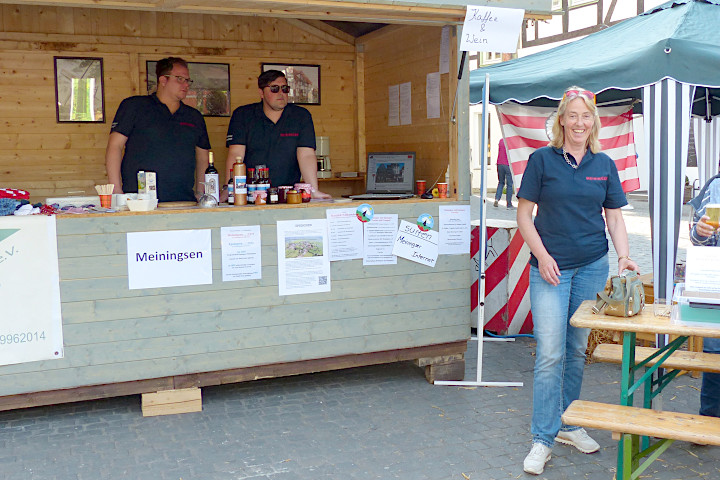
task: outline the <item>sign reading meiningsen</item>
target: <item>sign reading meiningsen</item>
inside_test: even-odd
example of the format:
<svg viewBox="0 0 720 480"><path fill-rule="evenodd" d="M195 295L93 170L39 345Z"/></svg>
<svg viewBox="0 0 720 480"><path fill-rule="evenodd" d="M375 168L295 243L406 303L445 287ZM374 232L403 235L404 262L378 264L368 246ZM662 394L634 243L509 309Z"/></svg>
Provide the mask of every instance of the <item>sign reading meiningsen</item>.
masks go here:
<svg viewBox="0 0 720 480"><path fill-rule="evenodd" d="M524 16L524 9L503 8L483 6L468 5L462 31L460 50L465 51L498 52L505 53L514 53L517 49L518 40Z"/></svg>
<svg viewBox="0 0 720 480"><path fill-rule="evenodd" d="M182 230L147 232L135 232L127 233L127 253L129 289L135 289L212 284L211 229L203 230Z"/></svg>

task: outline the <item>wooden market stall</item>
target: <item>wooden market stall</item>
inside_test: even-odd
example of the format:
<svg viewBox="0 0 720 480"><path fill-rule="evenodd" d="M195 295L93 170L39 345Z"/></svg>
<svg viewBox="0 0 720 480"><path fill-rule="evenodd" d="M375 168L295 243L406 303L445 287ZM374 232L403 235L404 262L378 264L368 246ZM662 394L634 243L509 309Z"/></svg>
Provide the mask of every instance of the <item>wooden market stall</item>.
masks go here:
<svg viewBox="0 0 720 480"><path fill-rule="evenodd" d="M364 267L361 260L333 262L331 293L278 296L275 226L278 220L325 217L325 210L339 205L313 204L298 206L229 207L206 210L158 210L153 212L57 216L57 235L65 358L0 367L0 410L102 397L202 386L401 360L418 360L430 377L461 379L470 327L468 318L471 271L468 255L441 255L434 269L399 258L397 265ZM364 171L367 151L417 151L417 177L435 181L449 171L450 193L448 200L411 200L374 203L376 213L395 213L413 223L421 212L437 216L439 204L468 204L470 187L467 136L467 85L463 80L456 125L450 119L457 81L457 26L464 17L465 6L384 3L228 1L164 2L71 1L42 5L33 2L0 5L0 80L4 85L0 108L0 184L30 191L32 202L51 197L94 194L93 185L106 183L104 152L112 119L122 98L147 93L146 62L173 55L194 62L229 64L231 108L259 100L255 81L263 62L320 65L321 75L321 104L307 106L313 116L317 135L329 136L333 171ZM184 229L212 229L213 281L211 285L128 290L126 233ZM104 123L57 123L53 63L56 56L103 58ZM260 225L262 234L262 280L222 282L220 259L220 226ZM450 73L441 75L441 116L428 120L425 102L426 75L438 71L442 26L450 25ZM412 125L388 127L388 86L408 82L412 84ZM205 118L219 171L224 171L227 152L224 143L229 117ZM361 179L322 179L320 188L336 195L363 190ZM357 37L323 20L378 23L381 28Z"/></svg>

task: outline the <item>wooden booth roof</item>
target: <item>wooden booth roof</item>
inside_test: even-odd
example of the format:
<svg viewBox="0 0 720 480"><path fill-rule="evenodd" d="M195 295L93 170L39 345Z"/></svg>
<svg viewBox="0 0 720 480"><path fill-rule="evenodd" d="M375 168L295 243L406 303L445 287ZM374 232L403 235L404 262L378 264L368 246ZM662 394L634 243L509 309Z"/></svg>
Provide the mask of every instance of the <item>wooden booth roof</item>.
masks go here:
<svg viewBox="0 0 720 480"><path fill-rule="evenodd" d="M463 22L467 4L515 8L525 8L527 18L549 18L552 0L426 0L404 1L382 0L355 1L339 0L14 0L8 1L0 0L0 3L23 5L37 5L102 8L210 14L224 14L250 16L261 16L316 20L324 20L387 24L420 24L433 25L456 24Z"/></svg>

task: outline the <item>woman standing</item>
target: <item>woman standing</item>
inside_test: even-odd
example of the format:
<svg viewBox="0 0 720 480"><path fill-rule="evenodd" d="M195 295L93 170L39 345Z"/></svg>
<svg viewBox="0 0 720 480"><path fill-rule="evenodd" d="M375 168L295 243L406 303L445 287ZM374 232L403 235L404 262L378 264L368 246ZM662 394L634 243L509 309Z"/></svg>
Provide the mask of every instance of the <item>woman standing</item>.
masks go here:
<svg viewBox="0 0 720 480"><path fill-rule="evenodd" d="M538 149L529 158L518 195L517 222L522 235L531 250L530 294L535 336L537 342L534 374L532 423L533 445L524 462L524 471L534 474L542 473L555 441L575 446L584 453L596 452L600 447L582 428L562 425L561 415L571 402L579 398L581 388L589 330L572 327L569 320L582 301L596 298L596 293L604 288L608 275L608 244L605 232L606 224L618 256L618 272L628 269L638 271L638 265L630 259L627 233L620 208L627 204L614 161L600 151L599 137L600 121L593 93L578 87L570 87L565 93L559 105L553 127L553 138L549 146ZM535 206L538 210L534 223L532 217Z"/></svg>

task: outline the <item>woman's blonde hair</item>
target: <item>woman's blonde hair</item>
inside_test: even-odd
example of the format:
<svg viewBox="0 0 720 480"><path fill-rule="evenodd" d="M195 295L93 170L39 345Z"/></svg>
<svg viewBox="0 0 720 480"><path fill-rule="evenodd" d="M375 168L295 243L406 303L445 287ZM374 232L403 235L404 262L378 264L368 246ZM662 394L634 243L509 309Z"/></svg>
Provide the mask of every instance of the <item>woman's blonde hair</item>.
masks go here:
<svg viewBox="0 0 720 480"><path fill-rule="evenodd" d="M550 145L557 148L562 148L565 142L564 133L564 128L560 123L560 119L565 113L568 103L577 98L581 98L585 103L587 107L593 115L594 119L590 134L588 138L586 147L590 149L592 153L596 153L600 152L601 148L599 140L599 133L601 125L598 110L594 99L594 94L592 98L582 93L588 91L578 86L573 86L568 88L558 106L557 113L553 122L552 133L553 137ZM582 92L574 94L567 94L571 91Z"/></svg>

